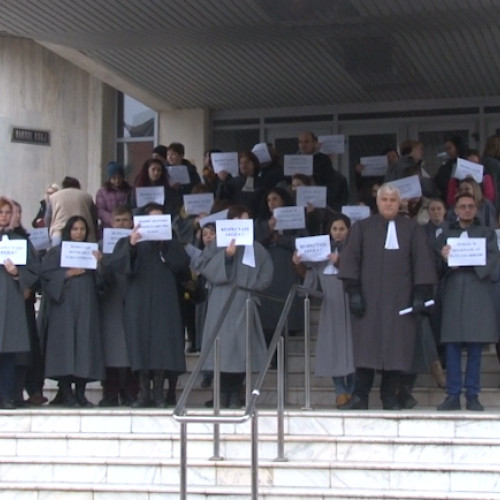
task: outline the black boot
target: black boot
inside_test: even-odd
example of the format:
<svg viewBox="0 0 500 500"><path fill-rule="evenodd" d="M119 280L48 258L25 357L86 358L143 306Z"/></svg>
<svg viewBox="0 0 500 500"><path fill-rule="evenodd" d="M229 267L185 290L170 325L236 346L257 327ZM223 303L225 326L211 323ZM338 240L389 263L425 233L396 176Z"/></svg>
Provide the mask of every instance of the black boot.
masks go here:
<svg viewBox="0 0 500 500"><path fill-rule="evenodd" d="M414 386L416 382L417 375L408 373L401 373L399 377L399 388L397 398L400 405L402 409L412 409L419 403L414 397L412 393Z"/></svg>
<svg viewBox="0 0 500 500"><path fill-rule="evenodd" d="M149 374L149 370L143 370L139 372L139 394L136 400L132 405L133 408L145 408L151 406L151 396Z"/></svg>
<svg viewBox="0 0 500 500"><path fill-rule="evenodd" d="M398 400L397 393L399 385L399 380L400 372L394 371L382 371L382 377L380 389L380 393L384 411L385 410L401 410L401 406Z"/></svg>
<svg viewBox="0 0 500 500"><path fill-rule="evenodd" d="M59 384L59 389L62 396L62 400L61 405L67 407L79 407L78 403L74 393L73 392L70 379L65 377L65 378L60 379Z"/></svg>
<svg viewBox="0 0 500 500"><path fill-rule="evenodd" d="M176 404L176 389L178 380L178 376L175 372L175 374L169 373L168 376L168 389L166 398L166 402L167 406L175 406Z"/></svg>
<svg viewBox="0 0 500 500"><path fill-rule="evenodd" d="M86 395L85 397L86 382L82 381L77 381L76 383L75 394L76 400L79 406L83 408L91 408L94 406L91 402L87 400Z"/></svg>
<svg viewBox="0 0 500 500"><path fill-rule="evenodd" d="M166 406L165 402L164 393L164 384L165 376L163 370L155 370L153 374L153 406L159 408L163 408Z"/></svg>

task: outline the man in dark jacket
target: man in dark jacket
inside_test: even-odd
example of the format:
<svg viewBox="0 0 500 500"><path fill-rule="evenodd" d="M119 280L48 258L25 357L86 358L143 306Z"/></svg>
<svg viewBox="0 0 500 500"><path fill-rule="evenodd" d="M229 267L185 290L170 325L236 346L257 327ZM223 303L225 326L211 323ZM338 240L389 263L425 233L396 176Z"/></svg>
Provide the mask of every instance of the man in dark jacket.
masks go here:
<svg viewBox="0 0 500 500"><path fill-rule="evenodd" d="M478 399L480 388L480 369L482 350L485 344L498 341L495 311L490 288L492 287L491 275L498 263L499 252L495 232L491 229L480 225L476 218L477 206L473 196L464 193L458 196L455 206L455 213L458 218L458 222L450 224L438 238L437 243L442 258L443 284L443 299L441 341L446 347L446 386L447 398L436 408L441 411L460 410L460 395L464 386L466 393L466 409L479 412L484 409ZM484 240L486 254L483 265L450 265L450 256L458 242L449 241L450 237L480 242ZM463 344L467 350L466 380L462 381L461 358Z"/></svg>
<svg viewBox="0 0 500 500"><path fill-rule="evenodd" d="M327 204L335 210L340 211L342 206L348 204L349 196L348 184L346 178L339 172L334 169L329 157L321 152L317 152L318 146L318 140L315 134L311 132L303 132L298 136L299 153L313 155L313 178L316 185L327 187Z"/></svg>

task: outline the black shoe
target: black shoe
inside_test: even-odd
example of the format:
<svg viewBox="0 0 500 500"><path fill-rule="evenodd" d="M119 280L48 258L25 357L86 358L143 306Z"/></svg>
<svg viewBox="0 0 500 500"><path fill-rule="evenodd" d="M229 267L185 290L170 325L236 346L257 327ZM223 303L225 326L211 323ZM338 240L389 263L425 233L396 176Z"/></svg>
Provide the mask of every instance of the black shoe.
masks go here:
<svg viewBox="0 0 500 500"><path fill-rule="evenodd" d="M170 392L170 391L171 390L167 391L166 400L166 405L169 406L175 406L177 403L176 399L176 395L175 391Z"/></svg>
<svg viewBox="0 0 500 500"><path fill-rule="evenodd" d="M384 410L397 411L401 410L402 407L395 396L391 397L387 397L382 400L382 405Z"/></svg>
<svg viewBox="0 0 500 500"><path fill-rule="evenodd" d="M368 399L361 398L357 395L353 395L349 402L343 405L340 405L339 408L341 410L367 410L368 408Z"/></svg>
<svg viewBox="0 0 500 500"><path fill-rule="evenodd" d="M400 407L402 409L411 409L418 405L418 401L412 396L414 395L405 395L407 396L398 398Z"/></svg>
<svg viewBox="0 0 500 500"><path fill-rule="evenodd" d="M85 396L79 396L81 397L77 397L76 400L78 406L84 408L93 408L94 406L94 404L89 401L88 400Z"/></svg>
<svg viewBox="0 0 500 500"><path fill-rule="evenodd" d="M15 405L13 400L8 399L4 399L0 401L0 409L9 410L11 410L16 409L16 405Z"/></svg>
<svg viewBox="0 0 500 500"><path fill-rule="evenodd" d="M461 409L460 398L458 395L448 395L442 403L437 406L437 410L440 411L454 411L459 410Z"/></svg>
<svg viewBox="0 0 500 500"><path fill-rule="evenodd" d="M130 406L134 403L134 398L124 389L120 389L118 395L118 405L121 406Z"/></svg>
<svg viewBox="0 0 500 500"><path fill-rule="evenodd" d="M479 402L478 397L479 396L471 396L466 399L466 409L472 411L484 411L484 409L483 405Z"/></svg>
<svg viewBox="0 0 500 500"><path fill-rule="evenodd" d="M100 400L98 404L99 407L115 407L119 406L119 400L118 395L114 395L116 396L106 397Z"/></svg>
<svg viewBox="0 0 500 500"><path fill-rule="evenodd" d="M63 405L65 401L63 393L59 388L55 396L48 404L51 406L56 406Z"/></svg>

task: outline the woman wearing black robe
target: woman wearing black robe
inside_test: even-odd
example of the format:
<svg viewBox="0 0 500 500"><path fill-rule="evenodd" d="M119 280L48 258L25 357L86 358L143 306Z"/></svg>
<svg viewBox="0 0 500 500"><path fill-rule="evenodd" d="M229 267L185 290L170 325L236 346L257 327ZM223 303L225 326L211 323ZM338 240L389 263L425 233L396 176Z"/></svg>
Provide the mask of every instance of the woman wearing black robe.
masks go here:
<svg viewBox="0 0 500 500"><path fill-rule="evenodd" d="M108 262L109 267L126 275L127 279L124 314L125 333L132 371L139 372L140 393L133 407L146 407L152 404L157 407L165 407L165 400L163 390L165 371L180 373L185 371L184 344L184 332L179 303L176 274L189 266L189 258L180 243L175 239L168 241L141 241L140 227L135 226L130 237L119 240ZM144 210L145 215L159 215L164 213L162 206L150 203ZM150 372L153 372L153 398L151 398L150 381ZM169 386L169 400L175 395L175 387Z"/></svg>

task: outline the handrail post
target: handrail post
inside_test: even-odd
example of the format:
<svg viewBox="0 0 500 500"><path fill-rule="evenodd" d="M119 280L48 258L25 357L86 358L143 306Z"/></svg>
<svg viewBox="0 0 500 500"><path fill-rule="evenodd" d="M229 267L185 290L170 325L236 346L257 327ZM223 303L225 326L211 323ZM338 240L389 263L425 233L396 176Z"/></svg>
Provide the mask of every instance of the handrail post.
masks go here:
<svg viewBox="0 0 500 500"><path fill-rule="evenodd" d="M220 376L221 378L220 369L220 337L217 336L215 340L214 349L214 375L213 384L214 388L213 399L214 415L220 415L220 389L221 383ZM210 460L222 460L220 453L220 423L214 423L213 434L213 455Z"/></svg>
<svg viewBox="0 0 500 500"><path fill-rule="evenodd" d="M187 422L181 422L180 437L181 441L180 460L180 500L187 500Z"/></svg>
<svg viewBox="0 0 500 500"><path fill-rule="evenodd" d="M258 433L258 414L257 409L255 409L251 419L251 437L252 441L251 448L252 448L251 453L251 496L252 500L258 500Z"/></svg>
<svg viewBox="0 0 500 500"><path fill-rule="evenodd" d="M311 404L310 369L310 301L308 293L304 299L304 362L305 406L302 408L305 410L312 410Z"/></svg>
<svg viewBox="0 0 500 500"><path fill-rule="evenodd" d="M284 340L281 336L277 346L277 439L277 456L275 461L286 461L284 453L284 403L285 396L284 388L285 390L284 381L284 363L285 359L284 352Z"/></svg>
<svg viewBox="0 0 500 500"><path fill-rule="evenodd" d="M253 317L252 302L249 294L247 294L246 305L246 370L245 393L245 405L247 406L249 403L251 395L252 383L252 346L251 329L253 322Z"/></svg>

